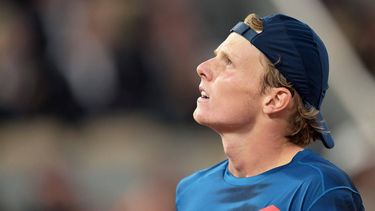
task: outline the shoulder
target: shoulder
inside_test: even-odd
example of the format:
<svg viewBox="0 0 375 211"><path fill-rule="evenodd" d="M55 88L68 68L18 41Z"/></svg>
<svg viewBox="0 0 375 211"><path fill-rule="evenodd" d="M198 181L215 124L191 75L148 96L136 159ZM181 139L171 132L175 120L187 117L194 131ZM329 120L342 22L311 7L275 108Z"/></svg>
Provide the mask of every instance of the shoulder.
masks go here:
<svg viewBox="0 0 375 211"><path fill-rule="evenodd" d="M301 188L303 193L307 210L362 210L362 201L359 193L351 181L349 177L345 172L329 161L309 150L307 150L301 158L296 161L295 169L302 174L301 179L303 180Z"/></svg>
<svg viewBox="0 0 375 211"><path fill-rule="evenodd" d="M344 211L348 211L357 210L361 211L365 209L364 208L362 200L360 194L356 191L347 187L336 187L327 190L322 194L312 203L311 204L307 210L311 211L320 210Z"/></svg>
<svg viewBox="0 0 375 211"><path fill-rule="evenodd" d="M304 156L299 159L296 163L296 168L300 168L300 172L304 172L305 179L316 184L314 185L320 185L322 192L335 187L347 187L354 190L355 189L349 177L345 172L335 165L329 161L318 155L310 150L306 150Z"/></svg>
<svg viewBox="0 0 375 211"><path fill-rule="evenodd" d="M178 184L176 190L176 194L178 195L185 191L187 188L198 183L202 180L203 180L219 175L224 175L222 174L226 167L228 161L226 160L225 160L212 166L198 171L182 179Z"/></svg>

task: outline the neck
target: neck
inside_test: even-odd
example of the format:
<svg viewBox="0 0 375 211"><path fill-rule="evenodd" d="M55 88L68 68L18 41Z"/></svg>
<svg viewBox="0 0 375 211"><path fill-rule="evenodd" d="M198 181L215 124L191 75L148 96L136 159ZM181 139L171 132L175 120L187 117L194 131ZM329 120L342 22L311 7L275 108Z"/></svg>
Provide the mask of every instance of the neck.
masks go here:
<svg viewBox="0 0 375 211"><path fill-rule="evenodd" d="M222 139L225 154L227 155L229 162L228 169L235 177L247 177L254 176L279 166L289 163L297 153L303 149L303 148L291 143L284 137L275 135L276 134L283 134L281 133L261 133L254 131L250 131L252 132L239 134L240 133L228 133L220 134Z"/></svg>

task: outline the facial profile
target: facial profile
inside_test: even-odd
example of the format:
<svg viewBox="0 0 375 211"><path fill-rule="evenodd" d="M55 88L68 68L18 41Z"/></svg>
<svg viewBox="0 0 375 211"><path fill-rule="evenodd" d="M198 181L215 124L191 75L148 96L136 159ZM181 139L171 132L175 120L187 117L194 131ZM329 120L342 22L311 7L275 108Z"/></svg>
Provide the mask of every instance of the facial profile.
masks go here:
<svg viewBox="0 0 375 211"><path fill-rule="evenodd" d="M264 68L261 62L262 53L240 35L232 32L227 38L214 52L214 57L200 64L197 68L197 72L201 80L199 87L200 96L197 101L197 106L193 115L195 120L199 123L210 127L216 130L240 129L241 127L250 128L261 111L260 82L262 78Z"/></svg>

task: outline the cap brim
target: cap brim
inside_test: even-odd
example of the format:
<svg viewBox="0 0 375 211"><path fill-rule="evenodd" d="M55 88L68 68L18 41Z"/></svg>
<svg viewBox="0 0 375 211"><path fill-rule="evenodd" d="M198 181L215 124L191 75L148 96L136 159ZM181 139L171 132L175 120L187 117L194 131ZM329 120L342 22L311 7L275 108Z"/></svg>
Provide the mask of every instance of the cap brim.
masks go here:
<svg viewBox="0 0 375 211"><path fill-rule="evenodd" d="M330 131L326 122L323 117L321 112L320 111L317 117L318 117L318 122L320 125L323 131L321 134L321 140L323 143L325 147L329 149L334 147L334 141L330 133Z"/></svg>

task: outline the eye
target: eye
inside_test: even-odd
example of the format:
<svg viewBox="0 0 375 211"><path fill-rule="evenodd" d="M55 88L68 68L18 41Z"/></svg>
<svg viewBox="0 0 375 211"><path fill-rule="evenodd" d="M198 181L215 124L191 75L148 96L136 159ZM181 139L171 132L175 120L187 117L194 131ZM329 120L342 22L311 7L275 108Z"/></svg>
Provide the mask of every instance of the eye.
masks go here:
<svg viewBox="0 0 375 211"><path fill-rule="evenodd" d="M232 60L231 60L226 52L219 52L215 50L214 53L215 55L220 61L221 62L227 66L229 65L233 65L233 64Z"/></svg>
<svg viewBox="0 0 375 211"><path fill-rule="evenodd" d="M224 57L224 62L225 60L226 65L231 65L232 63L232 62L228 57Z"/></svg>

